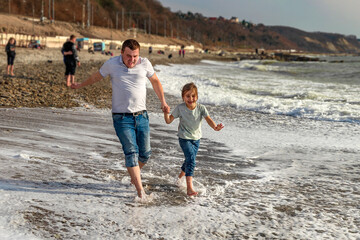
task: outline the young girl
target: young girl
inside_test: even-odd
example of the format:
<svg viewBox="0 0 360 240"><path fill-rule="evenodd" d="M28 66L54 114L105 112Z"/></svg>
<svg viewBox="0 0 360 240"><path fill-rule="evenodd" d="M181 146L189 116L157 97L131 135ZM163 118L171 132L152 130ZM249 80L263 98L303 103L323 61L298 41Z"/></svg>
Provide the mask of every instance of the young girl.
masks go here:
<svg viewBox="0 0 360 240"><path fill-rule="evenodd" d="M181 168L181 172L179 175L179 179L186 175L187 193L188 196L196 196L198 193L193 188L192 180L194 172L196 155L198 150L201 136L201 121L204 117L206 121L215 131L220 131L224 126L221 124L216 125L209 115L205 106L197 103L198 97L197 86L193 83L189 83L182 87L182 96L184 103L178 105L169 116L169 112L164 112L164 118L166 123L169 124L176 118L180 119L178 131L179 142L185 157L185 160Z"/></svg>
<svg viewBox="0 0 360 240"><path fill-rule="evenodd" d="M6 46L5 50L7 54L7 59L8 63L7 68L7 74L13 76L14 76L14 71L13 73L14 67L14 61L16 53L15 50L16 41L15 40L13 37L11 37L8 42Z"/></svg>

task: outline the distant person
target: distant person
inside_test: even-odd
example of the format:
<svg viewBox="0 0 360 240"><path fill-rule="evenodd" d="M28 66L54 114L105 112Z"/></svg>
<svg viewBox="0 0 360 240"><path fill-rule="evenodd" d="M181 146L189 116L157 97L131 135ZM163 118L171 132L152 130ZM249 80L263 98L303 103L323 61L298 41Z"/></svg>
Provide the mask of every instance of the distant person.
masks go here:
<svg viewBox="0 0 360 240"><path fill-rule="evenodd" d="M185 47L183 44L181 47L181 53L184 58L185 56Z"/></svg>
<svg viewBox="0 0 360 240"><path fill-rule="evenodd" d="M65 59L64 50L62 47L61 52L63 56L63 61L65 65ZM69 41L71 39L67 38L65 43ZM68 54L69 54L73 53L69 51Z"/></svg>
<svg viewBox="0 0 360 240"><path fill-rule="evenodd" d="M88 53L90 53L94 54L95 53L92 47L89 47L88 49Z"/></svg>
<svg viewBox="0 0 360 240"><path fill-rule="evenodd" d="M110 75L112 86L112 110L113 126L122 146L125 157L125 165L131 178L131 183L135 185L138 197L142 199L146 197L142 184L140 171L149 159L151 154L150 139L149 117L146 108L146 83L149 80L153 88L161 103L161 109L165 112L171 111L166 102L162 86L151 63L147 58L139 57L140 45L135 39L128 39L122 44L121 55L110 59L105 62L100 69L83 82L78 84L73 84L71 88L78 89L93 84Z"/></svg>
<svg viewBox="0 0 360 240"><path fill-rule="evenodd" d="M187 191L187 196L195 196L199 193L193 189L193 177L196 164L196 157L202 135L201 130L201 122L204 117L210 127L216 131L220 131L224 127L221 123L216 125L209 115L208 111L204 105L197 103L198 97L197 86L193 83L189 83L182 87L182 97L184 102L176 107L169 116L169 112L164 112L164 118L166 123L169 124L176 118L180 118L178 130L179 143L185 158L183 165L182 163L181 171L178 177L180 181L184 176L186 177Z"/></svg>
<svg viewBox="0 0 360 240"><path fill-rule="evenodd" d="M14 73L14 62L16 54L15 49L16 42L15 38L11 37L8 41L7 46L6 44L5 50L7 54L7 75L15 76Z"/></svg>
<svg viewBox="0 0 360 240"><path fill-rule="evenodd" d="M149 46L148 52L149 50L149 55L153 54L152 53L152 46Z"/></svg>
<svg viewBox="0 0 360 240"><path fill-rule="evenodd" d="M171 52L168 56L169 59L171 59L173 55L172 54Z"/></svg>
<svg viewBox="0 0 360 240"><path fill-rule="evenodd" d="M69 87L73 84L75 83L75 77L76 65L80 66L80 63L75 44L76 42L76 37L75 35L71 35L69 41L68 41L64 43L61 51L63 52L64 56L64 60L66 68L65 72L66 84Z"/></svg>

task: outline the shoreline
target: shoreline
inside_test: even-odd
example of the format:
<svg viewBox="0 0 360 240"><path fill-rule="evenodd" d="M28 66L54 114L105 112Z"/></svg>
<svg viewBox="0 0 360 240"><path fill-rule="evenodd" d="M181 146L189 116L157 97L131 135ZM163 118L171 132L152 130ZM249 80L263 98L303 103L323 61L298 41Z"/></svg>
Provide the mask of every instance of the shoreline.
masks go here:
<svg viewBox="0 0 360 240"><path fill-rule="evenodd" d="M42 107L69 108L83 106L88 104L96 106L98 108L111 108L111 84L108 78L86 88L75 90L69 88L65 86L64 72L65 68L62 60L62 56L59 49L44 50L24 49L17 49L17 53L14 66L15 77L6 76L6 57L5 52L0 52L0 65L3 66L0 71L0 108L31 107L29 108ZM139 56L148 58L156 69L156 65L177 64L194 64L199 62L203 59L222 60L231 60L230 58L198 53L186 53L184 58L174 54L170 60L167 54L162 54L152 53L150 56L146 50L142 49ZM120 50L115 50L112 56L99 53L92 54L85 51L79 52L81 66L76 68L75 80L78 82L83 81L93 73L97 71L105 61L115 56L120 55ZM149 101L148 107L152 108L151 103L157 100L155 94ZM148 95L154 95L152 89L148 89Z"/></svg>
<svg viewBox="0 0 360 240"><path fill-rule="evenodd" d="M6 52L0 52L0 65L2 66L0 72L0 108L29 107L44 107L69 108L89 105L93 105L99 108L111 108L111 84L108 78L91 86L81 89L73 90L65 86L63 58L59 49L47 49L43 50L18 48L14 67L15 77L6 76ZM234 53L223 56L211 53L185 53L185 57L179 57L178 53L174 52L167 52L164 54L153 53L149 54L147 49L142 48L139 56L148 58L156 70L156 65L181 64L195 64L203 60L228 61L237 61L245 59L260 59L265 56L248 54L238 55ZM104 62L114 56L120 55L120 50L112 51L113 56L102 54L97 51L94 55L83 50L79 52L81 66L76 69L75 81L79 82L84 80L99 69ZM157 100L157 98L152 89L148 89L148 94L152 97L148 101L148 108L153 108L151 104ZM173 96L166 94L166 99L170 99ZM173 54L171 58L167 58L169 54ZM160 79L160 81L165 81L165 79Z"/></svg>

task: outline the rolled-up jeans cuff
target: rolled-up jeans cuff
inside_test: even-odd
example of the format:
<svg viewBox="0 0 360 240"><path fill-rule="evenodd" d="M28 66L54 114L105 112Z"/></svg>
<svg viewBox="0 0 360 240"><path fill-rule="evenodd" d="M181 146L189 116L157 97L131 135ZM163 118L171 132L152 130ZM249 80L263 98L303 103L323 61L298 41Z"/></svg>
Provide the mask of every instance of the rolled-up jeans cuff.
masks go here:
<svg viewBox="0 0 360 240"><path fill-rule="evenodd" d="M139 157L139 161L143 163L144 164L146 164L148 162L149 158L145 158Z"/></svg>
<svg viewBox="0 0 360 240"><path fill-rule="evenodd" d="M126 155L125 158L125 166L128 167L133 167L138 166L138 158L136 153L134 153L132 154Z"/></svg>

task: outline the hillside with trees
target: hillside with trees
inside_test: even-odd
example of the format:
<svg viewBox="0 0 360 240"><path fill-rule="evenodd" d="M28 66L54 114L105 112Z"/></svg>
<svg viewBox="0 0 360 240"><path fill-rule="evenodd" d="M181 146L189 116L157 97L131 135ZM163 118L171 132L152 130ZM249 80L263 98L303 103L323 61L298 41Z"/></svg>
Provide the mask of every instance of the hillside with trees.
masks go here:
<svg viewBox="0 0 360 240"><path fill-rule="evenodd" d="M267 26L263 24L255 24L245 20L235 21L229 20L222 17L210 18L204 16L200 13L184 12L171 12L169 8L164 8L161 3L156 0L33 0L5 0L0 2L0 12L45 19L53 21L64 21L74 24L83 28L82 35L90 37L95 37L88 30L95 26L120 31L126 31L135 30L147 34L155 35L173 39L180 39L199 43L205 48L218 48L231 50L261 48L274 50L279 49L313 52L339 52L356 53L360 52L360 44L355 36L345 36L340 34L316 32L311 33L288 27L280 26ZM5 26L0 31L9 31Z"/></svg>

